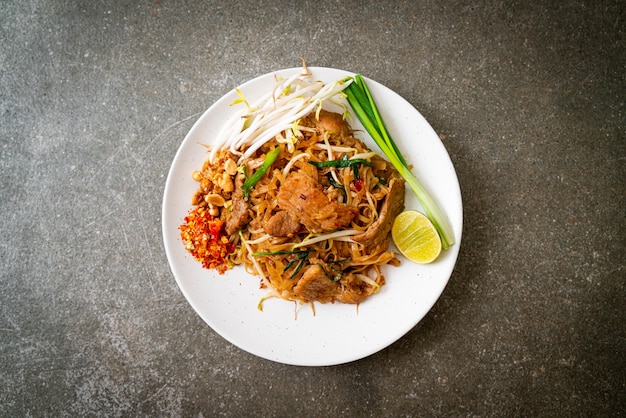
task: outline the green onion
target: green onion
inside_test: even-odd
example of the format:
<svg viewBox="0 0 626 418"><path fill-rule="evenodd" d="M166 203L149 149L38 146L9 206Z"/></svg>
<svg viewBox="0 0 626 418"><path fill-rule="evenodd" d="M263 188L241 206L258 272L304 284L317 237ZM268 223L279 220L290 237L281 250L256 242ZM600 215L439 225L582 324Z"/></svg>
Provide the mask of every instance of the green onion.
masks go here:
<svg viewBox="0 0 626 418"><path fill-rule="evenodd" d="M328 273L327 271L321 263L316 263L321 269L325 275L328 279L334 282L338 282L343 276L343 272L341 270L337 276L334 276Z"/></svg>
<svg viewBox="0 0 626 418"><path fill-rule="evenodd" d="M287 263L283 270L284 273L291 268L296 262L299 262L295 269L291 274L290 279L294 279L300 271L304 265L307 258L311 250L298 250L294 251L286 251L264 252L256 252L251 255L255 257L262 256L291 255L295 255L295 257Z"/></svg>
<svg viewBox="0 0 626 418"><path fill-rule="evenodd" d="M296 261L300 261L299 262L296 268L293 272L290 277L290 279L294 279L298 274L304 265L308 257L309 251L305 251L300 254L294 257L294 259L290 261L284 269L283 271L286 272Z"/></svg>
<svg viewBox="0 0 626 418"><path fill-rule="evenodd" d="M346 154L342 159L338 160L332 160L319 162L315 161L307 161L311 164L318 168L330 167L341 168L351 167L353 171L354 175L354 179L359 179L360 177L358 166L361 164L368 166L372 166L371 162L365 159L358 158L348 159Z"/></svg>
<svg viewBox="0 0 626 418"><path fill-rule="evenodd" d="M319 161L321 162L313 161L309 160L308 162L318 168L331 167L342 168L359 166L357 165L361 164L371 166L371 162L365 159L350 159L344 158L339 160Z"/></svg>
<svg viewBox="0 0 626 418"><path fill-rule="evenodd" d="M242 186L242 190L243 194L246 199L249 197L249 193L252 188L256 185L275 161L278 157L281 151L281 147L276 147L266 155L265 159L261 167L251 176L247 178L244 182Z"/></svg>
<svg viewBox="0 0 626 418"><path fill-rule="evenodd" d="M345 82L353 80L344 91L350 105L366 130L412 189L427 215L440 235L443 249L447 248L454 243L454 236L445 216L425 189L415 177L388 132L372 96L361 75L357 74L352 78L346 78Z"/></svg>
<svg viewBox="0 0 626 418"><path fill-rule="evenodd" d="M346 193L345 191L345 187L337 182L336 182L332 176L332 172L331 174L330 172L326 174L326 176L330 184L335 188L341 191L345 198Z"/></svg>

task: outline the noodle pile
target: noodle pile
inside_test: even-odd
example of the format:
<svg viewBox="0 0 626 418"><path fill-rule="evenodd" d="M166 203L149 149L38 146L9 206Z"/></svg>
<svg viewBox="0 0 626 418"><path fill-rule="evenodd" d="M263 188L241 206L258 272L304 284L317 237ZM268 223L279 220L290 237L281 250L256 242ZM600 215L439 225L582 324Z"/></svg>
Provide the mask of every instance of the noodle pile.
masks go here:
<svg viewBox="0 0 626 418"><path fill-rule="evenodd" d="M204 207L213 218L223 220L222 233L236 250L228 256L228 266L244 264L247 272L261 277L261 287L271 289L271 296L305 303L317 301L323 302L360 303L386 283L380 267L387 264L397 266L400 262L389 248L389 233L394 217L404 209L404 182L390 163L375 154L356 138L340 114L322 111L311 113L261 146L247 158L233 153L228 149L221 149L205 161L202 170L193 172L193 178L200 184L192 200L194 207ZM263 165L269 153L280 147L278 157L245 197L241 185Z"/></svg>

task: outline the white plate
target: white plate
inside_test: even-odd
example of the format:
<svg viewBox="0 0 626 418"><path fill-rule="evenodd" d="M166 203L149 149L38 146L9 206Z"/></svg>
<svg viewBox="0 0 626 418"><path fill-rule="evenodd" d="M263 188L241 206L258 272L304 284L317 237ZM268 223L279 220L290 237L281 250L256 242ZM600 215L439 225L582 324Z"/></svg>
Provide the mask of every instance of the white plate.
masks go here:
<svg viewBox="0 0 626 418"><path fill-rule="evenodd" d="M462 204L460 190L454 167L441 141L430 125L413 106L397 94L379 83L366 78L367 83L378 105L390 132L418 178L445 211L451 223L456 243L430 265L416 265L401 257L401 267L385 267L386 286L359 306L339 304L315 304L315 312L308 306L277 299L265 300L262 312L257 309L258 302L267 291L259 288L259 277L248 275L241 265L223 275L202 268L182 246L178 228L191 207L190 200L198 184L190 178L192 171L200 168L206 157L206 149L198 143L210 143L232 111L230 105L237 97L234 89L212 105L198 120L184 139L174 159L166 182L162 212L162 223L165 248L171 269L182 292L193 308L208 325L224 338L242 349L260 357L281 363L306 366L319 366L341 364L366 357L390 345L412 329L428 312L440 296L450 277L459 252L462 228ZM275 75L286 78L302 68L291 68L264 75L247 82L239 88L250 102L273 88ZM354 73L336 69L312 67L313 77L326 82L332 82ZM420 205L407 186L406 209L421 209ZM369 136L364 134L360 137L374 150L381 153ZM351 122L353 128L363 130L355 117Z"/></svg>

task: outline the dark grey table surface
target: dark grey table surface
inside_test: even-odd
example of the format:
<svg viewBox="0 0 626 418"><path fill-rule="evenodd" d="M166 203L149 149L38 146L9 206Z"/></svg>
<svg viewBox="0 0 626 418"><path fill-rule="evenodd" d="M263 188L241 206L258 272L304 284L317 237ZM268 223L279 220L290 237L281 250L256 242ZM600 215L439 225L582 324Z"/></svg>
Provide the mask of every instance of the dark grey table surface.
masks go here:
<svg viewBox="0 0 626 418"><path fill-rule="evenodd" d="M626 409L625 240L626 51L625 8L623 1L494 2L380 1L115 1L2 1L0 16L0 260L0 415L5 416L494 416L619 416ZM300 65L300 56L310 65L357 71L392 88L417 108L438 132L457 170L464 202L463 240L458 261L444 293L427 316L403 338L370 357L337 367L295 367L260 359L230 344L204 323L185 300L168 266L161 234L161 206L166 176L179 144L198 116L218 98L244 81L273 70Z"/></svg>

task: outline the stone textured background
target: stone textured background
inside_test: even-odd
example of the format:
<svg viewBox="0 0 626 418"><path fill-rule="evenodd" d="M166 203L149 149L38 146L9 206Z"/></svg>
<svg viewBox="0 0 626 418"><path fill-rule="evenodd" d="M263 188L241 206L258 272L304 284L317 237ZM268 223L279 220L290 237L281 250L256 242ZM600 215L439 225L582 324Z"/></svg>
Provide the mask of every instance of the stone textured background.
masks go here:
<svg viewBox="0 0 626 418"><path fill-rule="evenodd" d="M266 1L133 1L3 0L0 24L0 416L314 416L620 416L626 412L626 232L625 189L626 125L626 9L622 1L483 2L319 0L314 2ZM303 56L309 65L334 67L359 72L390 87L411 102L435 127L454 162L463 192L465 222L459 259L446 291L417 328L386 349L358 362L333 367L299 368L261 360L229 344L202 322L182 296L168 267L161 236L160 215L165 178L179 144L198 116L212 103L239 83L276 69L298 66Z"/></svg>

